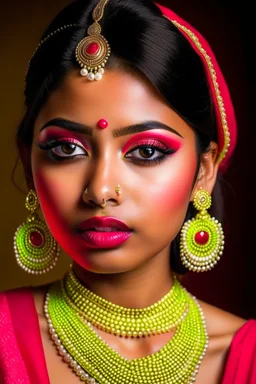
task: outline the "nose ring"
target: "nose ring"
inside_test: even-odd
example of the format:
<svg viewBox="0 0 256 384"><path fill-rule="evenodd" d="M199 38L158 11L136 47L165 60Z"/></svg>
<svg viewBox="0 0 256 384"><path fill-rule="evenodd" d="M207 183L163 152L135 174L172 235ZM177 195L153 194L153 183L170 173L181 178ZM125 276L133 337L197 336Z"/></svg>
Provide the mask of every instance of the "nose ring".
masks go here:
<svg viewBox="0 0 256 384"><path fill-rule="evenodd" d="M100 205L103 210L106 206L106 204L107 204L105 199L103 199L103 201Z"/></svg>

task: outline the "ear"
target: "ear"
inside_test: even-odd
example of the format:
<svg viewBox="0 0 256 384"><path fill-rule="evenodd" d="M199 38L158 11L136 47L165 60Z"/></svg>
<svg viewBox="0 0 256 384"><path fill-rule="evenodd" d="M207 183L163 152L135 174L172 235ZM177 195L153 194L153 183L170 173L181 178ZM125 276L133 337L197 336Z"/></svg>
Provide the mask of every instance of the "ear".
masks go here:
<svg viewBox="0 0 256 384"><path fill-rule="evenodd" d="M201 158L199 171L191 196L191 200L192 202L197 191L201 188L207 191L211 196L216 181L219 164L217 160L218 158L218 146L215 142L211 142L208 151L202 154Z"/></svg>

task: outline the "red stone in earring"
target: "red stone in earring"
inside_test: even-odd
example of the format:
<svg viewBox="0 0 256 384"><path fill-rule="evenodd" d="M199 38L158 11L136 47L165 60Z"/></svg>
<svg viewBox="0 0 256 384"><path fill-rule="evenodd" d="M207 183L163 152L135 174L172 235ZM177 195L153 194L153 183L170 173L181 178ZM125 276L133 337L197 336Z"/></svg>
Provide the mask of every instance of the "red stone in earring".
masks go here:
<svg viewBox="0 0 256 384"><path fill-rule="evenodd" d="M104 129L108 127L108 121L105 119L100 119L97 124L97 125L100 129Z"/></svg>

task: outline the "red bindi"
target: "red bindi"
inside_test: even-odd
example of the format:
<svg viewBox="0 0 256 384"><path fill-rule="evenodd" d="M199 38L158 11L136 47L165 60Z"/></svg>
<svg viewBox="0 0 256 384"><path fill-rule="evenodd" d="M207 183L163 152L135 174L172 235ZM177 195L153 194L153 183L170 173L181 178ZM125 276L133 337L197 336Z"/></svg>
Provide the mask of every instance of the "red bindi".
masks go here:
<svg viewBox="0 0 256 384"><path fill-rule="evenodd" d="M97 124L97 125L100 129L104 129L108 127L108 121L104 119L100 119Z"/></svg>

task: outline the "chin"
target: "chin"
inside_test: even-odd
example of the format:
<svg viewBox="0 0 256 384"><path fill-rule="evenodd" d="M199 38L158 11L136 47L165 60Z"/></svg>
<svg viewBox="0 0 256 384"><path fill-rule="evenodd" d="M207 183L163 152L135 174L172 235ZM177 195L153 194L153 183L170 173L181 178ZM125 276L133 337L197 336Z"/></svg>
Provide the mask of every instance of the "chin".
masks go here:
<svg viewBox="0 0 256 384"><path fill-rule="evenodd" d="M112 250L99 250L89 251L85 254L74 255L70 255L74 262L78 264L82 268L89 272L97 274L116 274L128 272L138 268L138 265L133 264L131 258L128 258L127 255L122 255L120 251L111 249Z"/></svg>

